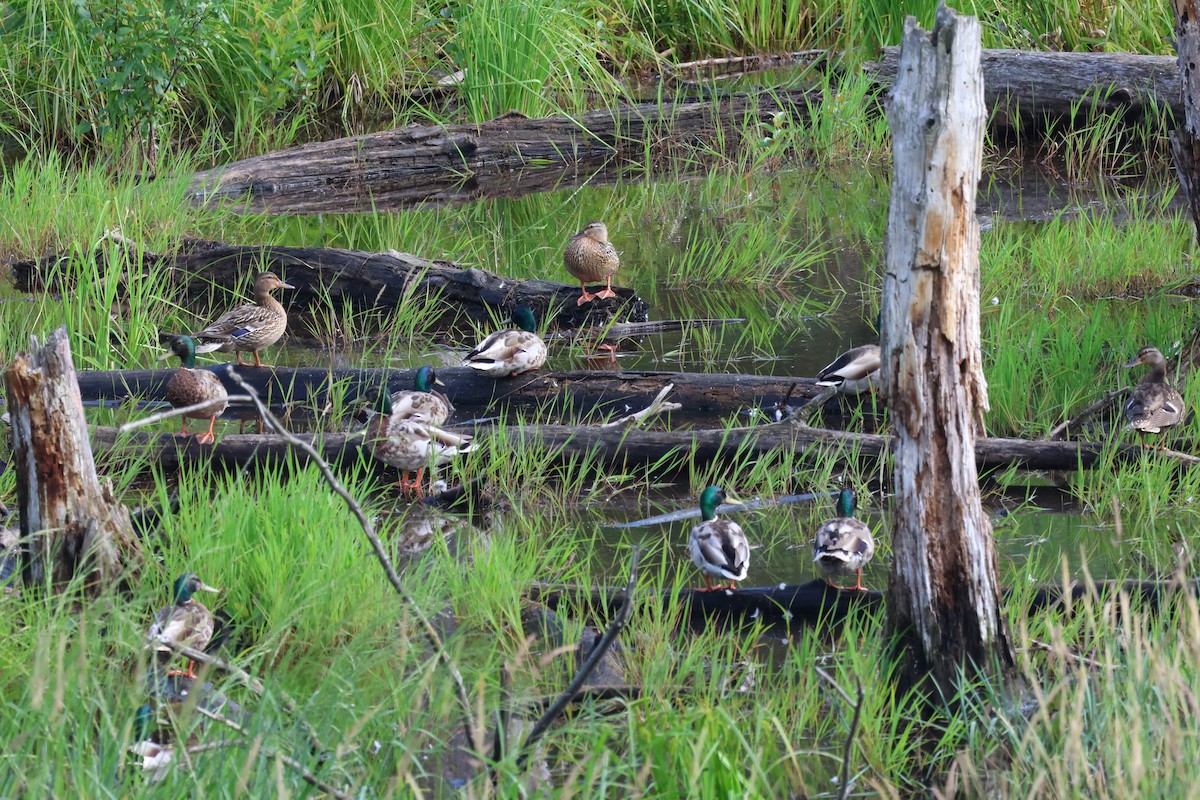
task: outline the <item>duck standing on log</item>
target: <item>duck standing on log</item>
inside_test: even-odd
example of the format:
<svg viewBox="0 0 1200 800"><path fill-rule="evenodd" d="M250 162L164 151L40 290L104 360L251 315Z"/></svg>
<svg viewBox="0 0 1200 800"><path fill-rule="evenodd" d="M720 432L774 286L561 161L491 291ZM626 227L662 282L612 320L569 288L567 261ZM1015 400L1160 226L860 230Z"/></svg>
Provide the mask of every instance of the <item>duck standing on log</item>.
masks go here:
<svg viewBox="0 0 1200 800"><path fill-rule="evenodd" d="M479 371L486 375L498 378L514 376L540 368L546 360L547 350L545 343L536 332L537 322L532 310L525 306L516 306L510 316L517 328L500 330L488 336L465 356L462 365Z"/></svg>
<svg viewBox="0 0 1200 800"><path fill-rule="evenodd" d="M1123 365L1124 369L1146 364L1150 369L1142 377L1124 408L1124 417L1129 427L1144 433L1158 434L1164 428L1178 425L1184 418L1186 411L1181 393L1168 383L1166 361L1162 353L1155 346L1143 346L1136 357Z"/></svg>
<svg viewBox="0 0 1200 800"><path fill-rule="evenodd" d="M212 371L196 368L196 342L189 336L180 335L173 338L170 350L158 358L162 360L175 356L180 357L181 365L172 376L165 387L165 397L174 408L181 408L207 402L205 408L184 414L181 420L181 436L189 436L186 426L186 419L208 419L210 424L206 432L195 436L199 444L212 444L215 440L214 428L216 419L228 408L228 395L220 379Z"/></svg>
<svg viewBox="0 0 1200 800"><path fill-rule="evenodd" d="M864 591L861 580L862 570L874 554L875 546L871 530L865 523L854 517L855 504L854 493L850 488L843 488L839 494L838 509L840 516L822 523L816 531L813 546L813 558L828 584L834 588ZM855 586L840 586L831 580L833 575L856 575Z"/></svg>
<svg viewBox="0 0 1200 800"><path fill-rule="evenodd" d="M368 422L364 439L369 452L374 458L401 471L401 478L395 485L403 491L420 497L424 495L422 481L426 467L431 465L431 479L438 465L471 450L471 437L442 430L434 425L396 417L389 394L384 390L380 395L379 406ZM409 475L414 472L416 477L410 480Z"/></svg>
<svg viewBox="0 0 1200 800"><path fill-rule="evenodd" d="M581 295L577 302L578 307L598 298L603 299L618 297L611 285L612 277L620 266L619 258L615 249L608 239L607 227L603 222L595 221L589 223L569 240L563 256L564 264L568 272L581 283ZM587 289L586 283L596 283L602 280L606 282L606 288L592 295Z"/></svg>
<svg viewBox="0 0 1200 800"><path fill-rule="evenodd" d="M839 394L856 395L875 389L879 383L881 363L880 347L876 344L869 344L854 348L840 355L818 373L817 386L834 387Z"/></svg>
<svg viewBox="0 0 1200 800"><path fill-rule="evenodd" d="M419 368L414 378L414 389L397 391L389 395L394 418L411 420L432 425L444 425L453 413L454 409L446 395L434 389L434 385L443 385L432 368L426 365Z"/></svg>
<svg viewBox="0 0 1200 800"><path fill-rule="evenodd" d="M741 527L734 521L717 517L716 508L727 499L720 487L710 486L703 491L700 498L700 507L703 521L691 529L689 540L689 551L692 561L704 576L706 591L723 588L736 589L736 582L746 579L749 559L749 543ZM730 581L727 587L712 585L710 576Z"/></svg>
<svg viewBox="0 0 1200 800"><path fill-rule="evenodd" d="M173 587L174 604L162 608L156 614L147 634L147 643L159 654L164 654L168 660L174 657L174 651L166 642L203 651L212 637L215 625L213 614L192 595L197 591L216 592L221 591L206 584L194 573L187 573L177 578ZM195 679L194 661L189 660L187 672L172 671L167 674L176 674Z"/></svg>
<svg viewBox="0 0 1200 800"><path fill-rule="evenodd" d="M202 330L191 335L199 342L197 353L218 352L235 352L236 366L251 366L242 362L242 352L252 352L254 357L253 367L265 366L260 361L259 351L276 343L284 334L287 323L287 314L282 304L271 295L272 290L296 288L284 282L272 272L264 271L256 276L253 290L254 304L238 305Z"/></svg>

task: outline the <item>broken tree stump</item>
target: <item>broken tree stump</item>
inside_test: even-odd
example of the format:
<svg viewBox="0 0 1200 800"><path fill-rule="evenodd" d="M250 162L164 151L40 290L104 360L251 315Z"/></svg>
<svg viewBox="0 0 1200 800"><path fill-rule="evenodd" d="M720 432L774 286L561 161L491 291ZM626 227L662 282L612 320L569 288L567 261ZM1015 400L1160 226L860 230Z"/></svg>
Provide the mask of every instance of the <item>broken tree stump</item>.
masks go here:
<svg viewBox="0 0 1200 800"><path fill-rule="evenodd" d="M15 472L19 508L23 582L26 587L48 586L58 592L80 577L86 589L95 592L141 562L140 544L132 529L128 509L114 499L110 485L98 479L65 326L52 333L43 348L33 338L30 353L17 355L5 374L6 397L11 420L13 455L11 467Z"/></svg>
<svg viewBox="0 0 1200 800"><path fill-rule="evenodd" d="M926 698L953 699L959 686L983 675L1006 680L1015 676L1015 657L1001 610L995 546L989 521L982 510L975 459L977 430L982 432L987 393L980 352L978 255L980 232L974 211L986 118L980 62L981 30L978 20L939 6L932 32L919 28L914 17L906 18L900 66L888 113L893 142L893 176L887 230L887 263L883 287L881 345L883 390L894 427L894 556L887 595L887 633L900 657L898 697L915 688Z"/></svg>

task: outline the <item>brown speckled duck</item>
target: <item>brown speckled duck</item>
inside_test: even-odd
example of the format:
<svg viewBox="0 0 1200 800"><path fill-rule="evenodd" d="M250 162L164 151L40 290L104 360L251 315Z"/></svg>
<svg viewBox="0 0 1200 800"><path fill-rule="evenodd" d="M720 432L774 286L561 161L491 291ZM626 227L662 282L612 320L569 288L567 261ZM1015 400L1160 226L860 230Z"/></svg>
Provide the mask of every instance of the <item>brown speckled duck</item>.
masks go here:
<svg viewBox="0 0 1200 800"><path fill-rule="evenodd" d="M253 352L255 366L263 366L260 360L259 351L276 343L285 332L287 321L286 309L270 294L274 289L295 288L284 282L272 272L260 272L255 279L253 293L255 304L236 306L204 329L191 335L199 342L197 353L215 352L234 352L238 366L250 366L242 362L241 352Z"/></svg>
<svg viewBox="0 0 1200 800"><path fill-rule="evenodd" d="M220 590L205 584L195 573L187 573L177 578L173 587L174 603L157 611L147 635L147 642L157 653L166 653L168 658L173 657L174 651L163 643L168 642L201 650L207 646L214 632L214 618L211 612L192 596L196 591L219 592ZM194 663L189 660L187 671L181 674L195 679Z"/></svg>
<svg viewBox="0 0 1200 800"><path fill-rule="evenodd" d="M400 419L395 416L389 394L382 392L378 408L367 424L365 435L366 446L373 457L402 471L401 478L395 485L404 491L415 493L418 498L424 495L422 479L427 466L431 467L431 480L437 465L471 449L471 436L452 433L432 425L409 419ZM415 471L415 479L409 480L409 474Z"/></svg>
<svg viewBox="0 0 1200 800"><path fill-rule="evenodd" d="M228 405L228 395L219 378L212 371L196 368L196 343L191 337L179 335L173 338L170 350L158 358L162 360L175 356L180 357L181 365L172 376L165 387L165 396L174 408L181 408L207 402L204 408L184 415L181 420L181 436L189 435L186 426L186 419L206 419L210 422L207 432L195 435L199 444L210 444L215 441L214 428L216 418L224 412Z"/></svg>
<svg viewBox="0 0 1200 800"><path fill-rule="evenodd" d="M1155 346L1143 346L1136 357L1123 365L1124 369L1146 364L1150 369L1142 377L1124 408L1124 415L1129 427L1145 433L1159 434L1162 429L1179 424L1184 418L1186 411L1183 399L1179 391L1168 383L1166 361L1163 355Z"/></svg>
<svg viewBox="0 0 1200 800"><path fill-rule="evenodd" d="M861 581L862 568L873 558L875 546L870 527L854 516L854 492L848 488L843 488L839 494L838 508L839 517L826 521L819 526L815 534L813 546L813 558L830 587L841 589L864 590ZM832 582L832 575L856 575L855 586L841 586Z"/></svg>
<svg viewBox="0 0 1200 800"><path fill-rule="evenodd" d="M391 394L390 398L394 419L407 419L432 425L444 425L455 409L447 397L433 388L435 384L444 385L437 378L435 371L430 366L422 366L417 370L414 380L414 389L398 391Z"/></svg>
<svg viewBox="0 0 1200 800"><path fill-rule="evenodd" d="M603 299L617 297L611 286L612 277L619 267L619 258L615 249L608 239L607 227L603 222L594 221L589 223L579 232L571 238L564 252L564 264L568 272L580 282L582 293L576 304L580 306L597 298ZM587 291L586 283L595 283L602 280L606 282L606 288L593 295Z"/></svg>
<svg viewBox="0 0 1200 800"><path fill-rule="evenodd" d="M540 368L546 360L547 350L545 343L536 332L536 319L531 309L525 306L516 306L512 312L512 320L518 327L514 329L505 329L491 334L465 356L463 365L495 378L514 376Z"/></svg>
<svg viewBox="0 0 1200 800"><path fill-rule="evenodd" d="M689 540L689 553L693 562L704 576L706 591L722 588L736 589L736 582L746 579L749 559L749 543L741 527L734 521L717 516L717 508L726 498L720 487L710 486L703 491L700 498L700 505L703 521L691 529ZM728 587L712 586L711 576L729 581Z"/></svg>

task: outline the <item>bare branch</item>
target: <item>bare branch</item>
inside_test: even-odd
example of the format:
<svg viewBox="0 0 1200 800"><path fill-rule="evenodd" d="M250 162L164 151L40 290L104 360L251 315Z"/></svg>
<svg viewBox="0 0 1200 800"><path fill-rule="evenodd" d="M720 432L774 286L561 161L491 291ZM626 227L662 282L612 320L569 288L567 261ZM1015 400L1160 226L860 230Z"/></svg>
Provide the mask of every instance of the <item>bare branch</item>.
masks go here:
<svg viewBox="0 0 1200 800"><path fill-rule="evenodd" d="M214 401L208 400L203 402L183 407L169 409L146 416L123 424L117 428L118 432L125 433L135 429L157 423L167 419L184 415L203 410L212 405ZM231 402L248 402L252 398L242 395L235 395L227 398Z"/></svg>

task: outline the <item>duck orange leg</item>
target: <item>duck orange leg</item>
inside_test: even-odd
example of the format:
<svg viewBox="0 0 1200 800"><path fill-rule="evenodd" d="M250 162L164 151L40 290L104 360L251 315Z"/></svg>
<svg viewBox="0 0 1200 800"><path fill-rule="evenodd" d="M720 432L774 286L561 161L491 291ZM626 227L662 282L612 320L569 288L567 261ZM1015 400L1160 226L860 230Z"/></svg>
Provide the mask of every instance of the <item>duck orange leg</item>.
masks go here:
<svg viewBox="0 0 1200 800"><path fill-rule="evenodd" d="M586 303L593 301L597 296L588 292L585 284L581 282L581 296L577 301L577 306L581 306Z"/></svg>
<svg viewBox="0 0 1200 800"><path fill-rule="evenodd" d="M611 275L607 277L606 288L595 294L595 297L601 299L616 298L617 296L616 292L612 289L611 284L612 277Z"/></svg>
<svg viewBox="0 0 1200 800"><path fill-rule="evenodd" d="M197 441L201 444L213 444L215 440L214 428L215 424L216 416L212 416L210 419L210 424L207 432L197 435Z"/></svg>

